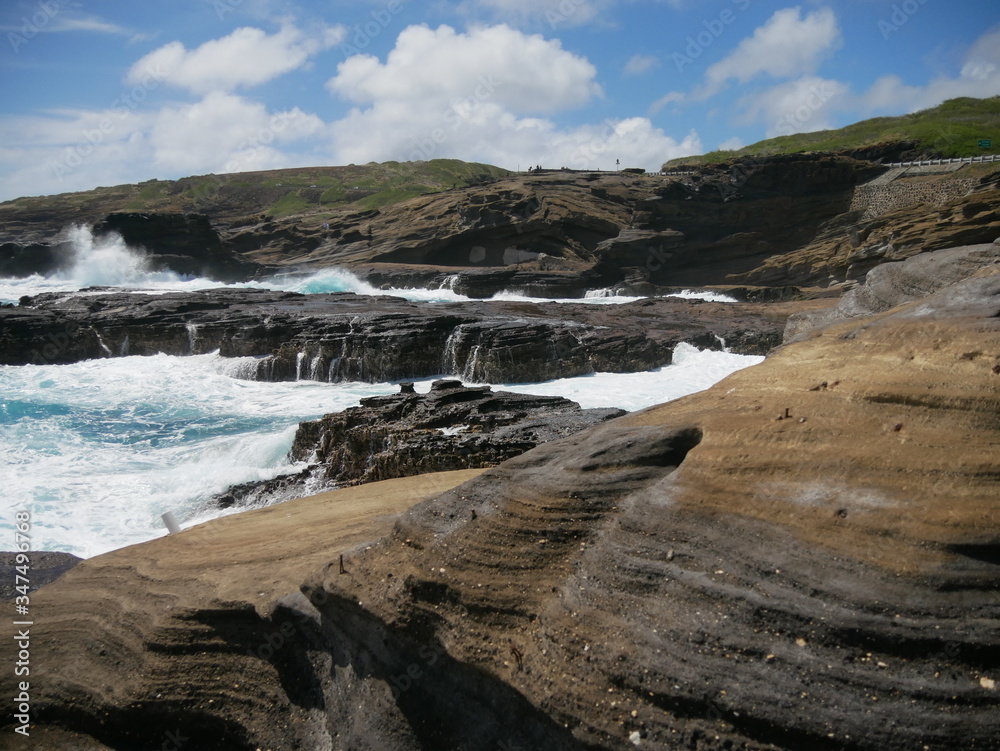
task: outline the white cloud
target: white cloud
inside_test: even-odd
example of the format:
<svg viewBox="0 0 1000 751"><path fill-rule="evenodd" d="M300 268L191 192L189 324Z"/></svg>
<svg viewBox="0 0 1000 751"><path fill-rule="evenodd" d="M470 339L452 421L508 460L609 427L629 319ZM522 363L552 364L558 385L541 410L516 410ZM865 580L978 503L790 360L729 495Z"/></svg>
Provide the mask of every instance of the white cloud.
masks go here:
<svg viewBox="0 0 1000 751"><path fill-rule="evenodd" d="M310 146L327 141L323 121L296 108L282 112L270 112L262 104L216 91L195 104L170 105L154 111L120 106L98 111L63 111L35 117L0 119L0 174L0 199L91 189L97 185L113 185L163 177L269 169L317 162ZM306 144L306 154L295 153L294 147Z"/></svg>
<svg viewBox="0 0 1000 751"><path fill-rule="evenodd" d="M148 133L153 164L156 168L176 173L251 171L281 167L284 156L277 148L278 144L313 136L321 132L325 126L318 117L304 113L297 108L285 112L269 113L263 104L250 101L236 95L214 92L195 104L164 108L156 114Z"/></svg>
<svg viewBox="0 0 1000 751"><path fill-rule="evenodd" d="M315 54L342 41L345 35L344 27L328 27L315 34L307 34L292 25L285 25L277 33L269 34L258 28L246 27L238 28L227 36L206 42L193 50L187 50L181 42L175 41L157 49L137 61L127 73L127 82L135 84L152 70L168 84L184 88L196 94L204 94L213 91L232 91L238 88L259 85L301 67Z"/></svg>
<svg viewBox="0 0 1000 751"><path fill-rule="evenodd" d="M230 90L265 80L304 61L339 35L305 35L287 26L273 36L246 29L189 51L179 44L167 45L134 63L122 96L104 110L52 111L32 117L0 117L0 200L25 195L38 195L195 174L257 170L321 163L362 163L374 160L452 157L510 167L535 165L613 169L616 163L655 169L668 159L703 151L696 132L674 139L644 117L628 117L599 123L564 125L554 118L603 96L592 63L563 49L559 42L500 26L458 32L449 28L406 28L385 60L358 54L341 63L327 88L354 105L346 115L330 123L297 108L279 112ZM166 81L200 93L193 102L165 101L162 85ZM199 65L211 74L204 84L194 78ZM289 52L290 58L282 61L277 51Z"/></svg>
<svg viewBox="0 0 1000 751"><path fill-rule="evenodd" d="M628 75L639 75L651 70L659 65L659 59L654 56L648 55L634 54L625 65L624 72Z"/></svg>
<svg viewBox="0 0 1000 751"><path fill-rule="evenodd" d="M897 75L879 77L871 87L856 99L855 108L864 114L910 112L935 106L948 99L959 97L985 98L1000 95L1000 28L994 28L981 36L970 48L963 60L962 68L957 76L938 76L923 86L906 85Z"/></svg>
<svg viewBox="0 0 1000 751"><path fill-rule="evenodd" d="M742 139L738 137L732 137L719 144L717 148L724 151L735 151L741 149L746 145Z"/></svg>
<svg viewBox="0 0 1000 751"><path fill-rule="evenodd" d="M767 22L755 30L752 36L742 40L733 52L707 69L705 75L705 83L696 98L704 99L718 93L731 78L743 84L762 73L777 78L788 78L814 72L820 61L841 44L841 37L835 14L827 7L802 17L801 8L795 7L776 11Z"/></svg>
<svg viewBox="0 0 1000 751"><path fill-rule="evenodd" d="M403 30L384 64L371 55L355 55L338 66L338 75L327 83L331 92L358 104L345 118L332 124L335 160L342 163L389 159L416 160L449 157L483 161L511 168L536 164L582 168L613 168L616 159L638 166L657 167L666 159L698 152L700 145L695 134L676 141L644 118L628 118L599 125L560 127L545 116L582 105L602 92L595 82L596 70L589 62L562 49L560 43L501 26L475 28L462 34L446 26L433 30L418 25Z"/></svg>
<svg viewBox="0 0 1000 751"><path fill-rule="evenodd" d="M429 105L439 108L455 99L471 96L485 84L494 87L489 97L512 111L524 114L551 112L583 104L602 91L596 82L596 68L585 59L564 50L557 40L545 40L541 35L526 35L505 25L475 28L465 33L459 33L449 26L441 26L435 30L422 26L410 26L401 32L385 63L370 55L354 55L338 65L338 73L326 84L331 92L355 103L366 104L389 101L411 103L416 110Z"/></svg>
<svg viewBox="0 0 1000 751"><path fill-rule="evenodd" d="M827 129L834 127L833 115L849 100L850 90L848 86L840 82L815 76L805 76L796 80L786 82L760 93L756 93L742 98L737 106L742 108L743 112L739 119L741 123L748 124L763 120L766 125L766 138Z"/></svg>

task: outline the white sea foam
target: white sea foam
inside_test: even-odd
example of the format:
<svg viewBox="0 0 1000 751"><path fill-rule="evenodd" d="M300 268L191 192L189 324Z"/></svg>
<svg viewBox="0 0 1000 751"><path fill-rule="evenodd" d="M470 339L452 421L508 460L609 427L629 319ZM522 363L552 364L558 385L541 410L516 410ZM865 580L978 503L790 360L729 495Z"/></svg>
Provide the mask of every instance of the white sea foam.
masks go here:
<svg viewBox="0 0 1000 751"><path fill-rule="evenodd" d="M292 469L286 458L298 422L354 405L362 396L396 391L390 384L259 383L233 379L221 373L227 363L215 354L182 358L160 355L89 361L72 365L0 367L0 466L5 467L4 524L13 518L14 509L28 505L33 511L33 549L62 549L85 557L163 534L160 514L171 510L182 523L213 495L236 483L267 479Z"/></svg>
<svg viewBox="0 0 1000 751"><path fill-rule="evenodd" d="M23 296L32 296L45 292L74 292L88 287L105 286L157 294L174 291L193 291L223 287L265 289L312 294L347 292L366 296L389 295L420 303L467 302L473 299L454 291L458 276L447 277L439 289L407 288L377 288L344 269L328 268L312 272L280 274L267 279L239 284L227 284L206 278L185 277L169 271L153 271L143 253L127 246L120 236L111 234L95 237L89 227L77 226L67 230L65 238L72 251L66 269L48 276L34 275L23 278L0 278L0 302L16 302ZM536 298L514 290L497 293L490 300L541 303L623 304L645 299L639 296L623 295L609 289L587 291L583 298ZM733 303L733 299L716 293L686 290L672 296Z"/></svg>
<svg viewBox="0 0 1000 751"><path fill-rule="evenodd" d="M0 526L11 541L15 510L31 509L33 522L32 549L65 550L85 557L166 534L160 515L171 510L184 527L230 512L204 511L205 501L233 484L270 478L294 469L286 458L298 422L353 406L364 396L397 392L396 384L265 383L237 380L239 362L208 354L188 357L155 356L105 359L60 366L0 366L0 463L5 479ZM762 359L702 350L681 344L675 351L674 364L645 374L598 374L543 383L496 386L513 392L564 395L588 407L616 406L632 411L704 389L732 372ZM432 378L418 382L417 391L426 392Z"/></svg>
<svg viewBox="0 0 1000 751"><path fill-rule="evenodd" d="M750 356L699 349L682 342L675 348L672 364L652 371L622 374L600 373L533 384L507 384L502 389L521 393L563 396L579 403L585 408L613 406L632 411L641 409L703 390L736 371L763 361L764 357Z"/></svg>

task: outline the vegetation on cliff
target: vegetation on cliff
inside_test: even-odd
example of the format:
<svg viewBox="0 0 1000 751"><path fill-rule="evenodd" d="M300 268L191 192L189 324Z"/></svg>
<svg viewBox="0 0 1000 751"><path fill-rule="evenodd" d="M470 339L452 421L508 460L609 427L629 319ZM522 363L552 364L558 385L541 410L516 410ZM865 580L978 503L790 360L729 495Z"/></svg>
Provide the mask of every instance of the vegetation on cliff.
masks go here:
<svg viewBox="0 0 1000 751"><path fill-rule="evenodd" d="M817 152L844 153L880 159L883 153L892 160L968 157L1000 152L1000 97L981 99L964 97L949 100L935 107L901 116L872 118L835 130L827 130L776 137L758 142L736 150L717 150L701 156L679 158L664 163L664 169L720 163L738 157ZM983 147L978 144L986 139L991 142L991 147Z"/></svg>
<svg viewBox="0 0 1000 751"><path fill-rule="evenodd" d="M451 159L436 159L426 162L390 162L361 165L307 167L234 174L193 176L175 180L152 180L134 185L122 185L60 195L22 198L0 204L0 217L22 216L27 212L59 216L65 221L95 221L112 212L196 212L209 214L216 220L226 221L253 215L280 217L298 214L332 215L342 208L371 209L424 194L477 184L508 175L510 171L494 166Z"/></svg>

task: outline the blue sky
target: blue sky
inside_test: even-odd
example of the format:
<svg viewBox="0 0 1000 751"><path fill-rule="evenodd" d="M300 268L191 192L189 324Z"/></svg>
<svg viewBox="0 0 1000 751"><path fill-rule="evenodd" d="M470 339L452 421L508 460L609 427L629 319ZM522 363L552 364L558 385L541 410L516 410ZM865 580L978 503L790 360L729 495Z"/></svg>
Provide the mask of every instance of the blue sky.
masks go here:
<svg viewBox="0 0 1000 751"><path fill-rule="evenodd" d="M1000 95L1000 4L995 0L837 0L791 3L744 0L465 0L457 2L402 0L180 0L169 3L68 0L10 0L0 12L0 200L189 175L301 166L450 157L523 169L531 165L611 169L620 165L656 168L669 158L752 143L765 137L841 126L871 116L901 114L935 105L950 97Z"/></svg>

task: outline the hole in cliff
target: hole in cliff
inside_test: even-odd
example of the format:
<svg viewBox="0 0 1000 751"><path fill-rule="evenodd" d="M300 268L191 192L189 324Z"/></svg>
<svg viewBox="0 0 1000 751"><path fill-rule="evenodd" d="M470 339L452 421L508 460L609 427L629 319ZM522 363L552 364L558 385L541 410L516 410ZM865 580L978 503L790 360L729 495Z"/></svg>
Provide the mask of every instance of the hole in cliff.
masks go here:
<svg viewBox="0 0 1000 751"><path fill-rule="evenodd" d="M1000 565L1000 543L990 543L986 544L955 544L947 546L949 551L967 558L993 565Z"/></svg>

